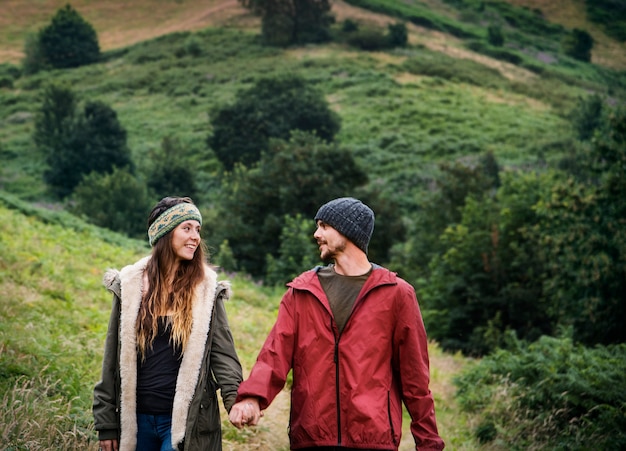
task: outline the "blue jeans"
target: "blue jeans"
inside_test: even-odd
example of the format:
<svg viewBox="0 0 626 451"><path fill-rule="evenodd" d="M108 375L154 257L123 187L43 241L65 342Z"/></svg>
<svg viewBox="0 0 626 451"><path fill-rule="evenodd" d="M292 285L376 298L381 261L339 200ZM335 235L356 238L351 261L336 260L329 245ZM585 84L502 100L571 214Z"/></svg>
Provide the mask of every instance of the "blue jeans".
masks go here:
<svg viewBox="0 0 626 451"><path fill-rule="evenodd" d="M143 414L137 413L137 420L138 429L137 434L137 451L175 451L171 442L171 431L172 415L155 415Z"/></svg>

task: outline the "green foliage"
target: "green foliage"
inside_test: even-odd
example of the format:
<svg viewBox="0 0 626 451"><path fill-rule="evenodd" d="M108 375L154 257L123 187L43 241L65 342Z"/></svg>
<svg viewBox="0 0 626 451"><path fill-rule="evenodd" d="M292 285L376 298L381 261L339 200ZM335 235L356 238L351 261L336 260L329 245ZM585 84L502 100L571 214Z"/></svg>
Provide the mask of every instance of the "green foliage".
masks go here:
<svg viewBox="0 0 626 451"><path fill-rule="evenodd" d="M524 177L508 175L503 181L495 197L485 196L480 202L474 193L464 199L464 205L457 211L458 223L451 222L439 238L438 248L431 250L430 277L423 290L431 301L427 308L434 310L432 315L426 315L430 335L439 341L445 349L461 350L468 354L483 354L503 345L505 330L515 330L520 337L532 340L543 334L553 333L555 314L546 299L542 298L541 283L537 277L542 271L542 261L535 252L536 242L524 235L524 228L537 222L534 206L543 195L550 178L530 174Z"/></svg>
<svg viewBox="0 0 626 451"><path fill-rule="evenodd" d="M102 101L89 101L85 103L82 113L77 113L77 99L70 89L50 84L44 91L42 105L36 120L33 138L39 149L46 157L48 168L45 174L45 180L59 196L64 197L70 194L85 174L92 172L106 173L115 167L128 167L132 172L133 166L129 150L126 145L126 132L119 122L115 111Z"/></svg>
<svg viewBox="0 0 626 451"><path fill-rule="evenodd" d="M591 53L594 43L592 36L584 30L574 29L571 34L566 35L562 41L563 52L567 55L578 60L586 62L591 61Z"/></svg>
<svg viewBox="0 0 626 451"><path fill-rule="evenodd" d="M265 266L268 254L277 257L280 245L279 237L283 229L284 215L293 216L300 214L311 221L319 206L333 198L348 195L358 186L363 185L367 180L366 175L355 162L349 150L340 148L337 144L325 142L318 137L304 132L295 132L289 141L275 139L270 141L269 149L262 156L258 164L250 168L239 166L226 181L225 192L226 197L224 217L229 218L226 234L240 268L250 274L260 277L266 273Z"/></svg>
<svg viewBox="0 0 626 451"><path fill-rule="evenodd" d="M266 150L270 138L287 139L293 130L299 130L313 132L323 140L332 141L340 126L339 116L331 110L321 91L298 76L288 75L271 78L264 78L257 81L253 87L238 92L235 103L220 108L213 112L211 120L213 127L213 133L209 140L209 145L227 170L231 170L237 162L249 166L259 160L262 152Z"/></svg>
<svg viewBox="0 0 626 451"><path fill-rule="evenodd" d="M620 0L585 0L586 9L589 19L603 27L608 35L622 42L626 41L626 4Z"/></svg>
<svg viewBox="0 0 626 451"><path fill-rule="evenodd" d="M229 272L238 271L237 263L232 250L228 241L229 240L224 240L220 245L217 254L211 259L215 264L223 270Z"/></svg>
<svg viewBox="0 0 626 451"><path fill-rule="evenodd" d="M493 156L488 153L482 159L482 164L471 166L459 162L451 163L443 163L439 165L439 173L432 183L433 188L423 199L420 206L420 212L409 227L407 241L404 245L398 246L392 251L392 266L396 267L411 280L417 280L428 275L428 263L432 257L445 251L445 247L439 237L449 227L461 222L463 208L468 197L479 199L486 195L499 184L498 165Z"/></svg>
<svg viewBox="0 0 626 451"><path fill-rule="evenodd" d="M168 196L186 196L195 199L197 194L197 189L194 177L195 172L192 167L189 160L183 157L184 152L178 139L167 136L163 138L160 150L151 154L149 171L147 184L152 193L154 198L159 199Z"/></svg>
<svg viewBox="0 0 626 451"><path fill-rule="evenodd" d="M294 217L284 216L284 224L281 231L279 240L280 244L277 257L270 254L267 255L265 283L269 285L283 285L293 279L302 272L311 268L317 264L322 264L316 256L317 248L312 238L314 227L310 218L298 214Z"/></svg>
<svg viewBox="0 0 626 451"><path fill-rule="evenodd" d="M358 27L348 32L344 32L342 39L350 45L365 51L380 51L400 47L406 47L408 43L408 31L405 23L399 22L387 25L387 34L381 29L373 26L363 27Z"/></svg>
<svg viewBox="0 0 626 451"><path fill-rule="evenodd" d="M126 169L119 169L114 167L111 173L103 173L93 172L84 177L75 190L72 197L74 203L70 209L75 214L86 217L93 224L136 238L144 237L146 232L146 219L152 205L152 201L148 196L145 184L137 179Z"/></svg>
<svg viewBox="0 0 626 451"><path fill-rule="evenodd" d="M391 48L400 47L405 47L408 42L408 31L405 23L400 22L398 23L388 25L388 43Z"/></svg>
<svg viewBox="0 0 626 451"><path fill-rule="evenodd" d="M535 207L540 220L533 229L539 254L546 262L543 277L545 294L556 308L563 323L573 325L575 339L589 345L626 342L626 332L621 321L626 315L626 282L623 275L626 270L626 236L624 232L626 206L623 201L626 195L626 112L622 109L611 112L605 131L593 143L577 155L587 172L579 175L579 181L571 178L553 186L551 196Z"/></svg>
<svg viewBox="0 0 626 451"><path fill-rule="evenodd" d="M49 65L54 68L72 68L96 62L101 57L97 35L93 27L74 9L68 4L63 8L59 9L48 26L44 27L38 34L38 49L33 51L30 58L37 54L41 56L43 65ZM32 69L33 65L28 66Z"/></svg>
<svg viewBox="0 0 626 451"><path fill-rule="evenodd" d="M32 34L26 37L24 45L24 57L22 61L22 69L26 75L34 74L45 68L45 62L42 53L39 41L39 36Z"/></svg>
<svg viewBox="0 0 626 451"><path fill-rule="evenodd" d="M424 52L418 57L414 57L407 59L402 66L410 73L435 77L456 82L463 82L485 87L496 87L503 86L507 83L506 80L498 70L490 68L471 60L454 58L442 55L435 55Z"/></svg>
<svg viewBox="0 0 626 451"><path fill-rule="evenodd" d="M366 9L397 18L416 25L445 32L457 37L462 38L478 37L479 31L449 18L447 15L437 13L423 3L411 2L400 2L393 0L347 0L347 3L360 8Z"/></svg>
<svg viewBox="0 0 626 451"><path fill-rule="evenodd" d="M584 98L580 97L576 109L572 111L571 115L572 121L578 137L581 141L586 141L591 139L598 128L605 122L604 114L604 99L600 96L595 94Z"/></svg>
<svg viewBox="0 0 626 451"><path fill-rule="evenodd" d="M365 51L379 51L388 48L389 40L383 31L377 28L368 27L364 27L349 34L346 40L349 45Z"/></svg>
<svg viewBox="0 0 626 451"><path fill-rule="evenodd" d="M571 338L543 338L529 345L509 337L511 350L495 352L461 374L456 380L460 405L464 410L479 414L480 418L476 433L482 441L495 441L506 449L516 450L535 449L577 450L590 449L622 449L626 444L626 393L623 389L626 383L626 344L589 348L573 344Z"/></svg>
<svg viewBox="0 0 626 451"><path fill-rule="evenodd" d="M489 44L497 47L501 47L504 43L504 35L501 26L497 25L489 25L487 31L488 31L487 35L487 39Z"/></svg>
<svg viewBox="0 0 626 451"><path fill-rule="evenodd" d="M327 41L330 37L329 29L335 18L331 13L331 4L329 0L239 0L244 5L262 18L262 36L265 42L270 45L283 46L294 44L314 43Z"/></svg>

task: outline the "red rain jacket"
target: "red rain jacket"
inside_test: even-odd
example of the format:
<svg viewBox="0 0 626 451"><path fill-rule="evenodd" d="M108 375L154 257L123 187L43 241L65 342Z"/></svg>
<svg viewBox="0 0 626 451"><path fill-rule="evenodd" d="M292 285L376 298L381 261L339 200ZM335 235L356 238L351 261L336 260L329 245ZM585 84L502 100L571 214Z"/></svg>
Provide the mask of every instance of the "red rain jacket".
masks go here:
<svg viewBox="0 0 626 451"><path fill-rule="evenodd" d="M317 276L317 268L304 273L290 283L280 305L277 320L266 340L248 379L239 386L237 401L250 396L259 398L261 409L265 409L284 386L289 370L293 369L289 436L292 449L316 446L338 446L387 450L398 449L402 428L402 401L412 417L411 430L418 450L440 450L445 446L437 431L433 398L429 388L429 364L426 333L413 287L388 269L375 265L355 302L351 314L340 336L332 315L331 308Z"/></svg>

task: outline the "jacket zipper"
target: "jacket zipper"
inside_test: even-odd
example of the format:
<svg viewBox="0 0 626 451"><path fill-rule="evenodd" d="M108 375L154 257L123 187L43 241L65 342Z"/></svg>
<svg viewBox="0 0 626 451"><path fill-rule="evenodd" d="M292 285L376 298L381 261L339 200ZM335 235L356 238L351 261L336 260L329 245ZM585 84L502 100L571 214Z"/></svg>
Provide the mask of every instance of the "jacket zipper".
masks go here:
<svg viewBox="0 0 626 451"><path fill-rule="evenodd" d="M336 371L336 390L337 422L337 446L341 446L342 441L341 426L340 394L339 359L339 339L340 337L335 334L334 360ZM333 331L333 319L331 314L330 325Z"/></svg>

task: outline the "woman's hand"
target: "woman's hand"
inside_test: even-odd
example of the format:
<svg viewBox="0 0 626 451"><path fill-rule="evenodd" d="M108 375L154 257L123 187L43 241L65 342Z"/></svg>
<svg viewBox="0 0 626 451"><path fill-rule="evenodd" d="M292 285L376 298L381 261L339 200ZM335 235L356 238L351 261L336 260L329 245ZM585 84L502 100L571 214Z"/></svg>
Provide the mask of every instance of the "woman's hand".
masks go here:
<svg viewBox="0 0 626 451"><path fill-rule="evenodd" d="M99 450L102 451L118 451L118 441L116 440L100 440Z"/></svg>
<svg viewBox="0 0 626 451"><path fill-rule="evenodd" d="M253 397L245 398L241 401L233 405L229 414L229 419L234 426L239 429L243 428L245 425L256 426L263 414L260 410L258 399Z"/></svg>

